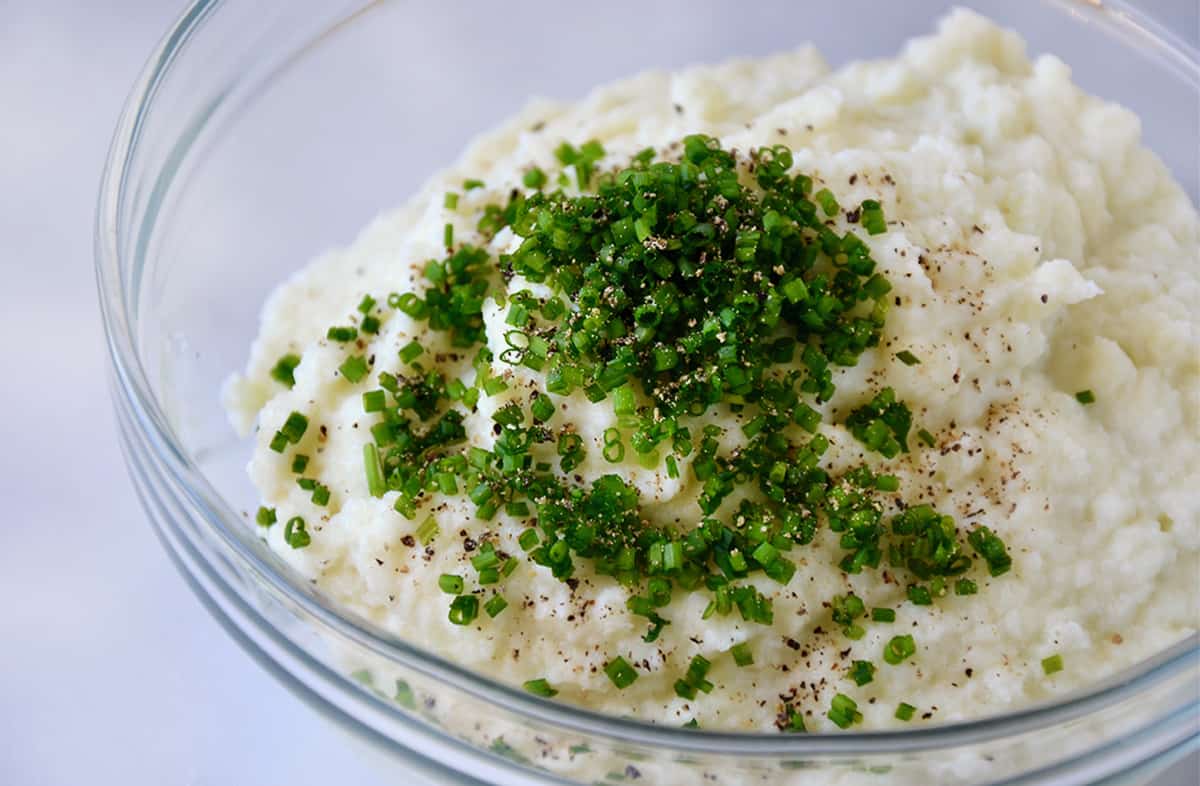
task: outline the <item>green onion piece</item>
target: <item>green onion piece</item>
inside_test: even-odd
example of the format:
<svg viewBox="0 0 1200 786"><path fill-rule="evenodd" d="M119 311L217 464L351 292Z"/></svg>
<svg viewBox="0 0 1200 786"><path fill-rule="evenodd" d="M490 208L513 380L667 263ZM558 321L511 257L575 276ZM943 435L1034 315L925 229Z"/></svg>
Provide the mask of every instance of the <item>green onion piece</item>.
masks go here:
<svg viewBox="0 0 1200 786"><path fill-rule="evenodd" d="M903 350L903 351L896 353L896 357L903 363L908 366L912 366L920 363L920 361L913 353L908 350Z"/></svg>
<svg viewBox="0 0 1200 786"><path fill-rule="evenodd" d="M478 598L473 595L459 595L451 601L448 617L450 622L456 625L468 625L475 620L478 614Z"/></svg>
<svg viewBox="0 0 1200 786"><path fill-rule="evenodd" d="M453 224L448 222L444 225L443 242L445 248L449 249L453 247L454 232L454 228Z"/></svg>
<svg viewBox="0 0 1200 786"><path fill-rule="evenodd" d="M1088 405L1094 403L1096 399L1094 393L1090 389L1077 392L1075 396L1078 402L1084 405Z"/></svg>
<svg viewBox="0 0 1200 786"><path fill-rule="evenodd" d="M886 662L891 665L898 665L917 652L914 638L910 635L900 635L892 638L885 644L883 655Z"/></svg>
<svg viewBox="0 0 1200 786"><path fill-rule="evenodd" d="M889 608L872 608L872 620L876 622L890 623L894 622L896 618L896 614L894 610Z"/></svg>
<svg viewBox="0 0 1200 786"><path fill-rule="evenodd" d="M362 452L369 493L374 497L382 497L387 489L377 447L372 443L364 443Z"/></svg>
<svg viewBox="0 0 1200 786"><path fill-rule="evenodd" d="M912 719L916 711L916 707L910 704L902 702L897 707L894 717L899 720L907 722Z"/></svg>
<svg viewBox="0 0 1200 786"><path fill-rule="evenodd" d="M509 605L507 601L503 596L496 594L491 597L484 605L484 609L490 618L494 618L504 611Z"/></svg>
<svg viewBox="0 0 1200 786"><path fill-rule="evenodd" d="M453 574L440 574L438 581L439 588L445 593L453 595L458 595L462 594L464 587L464 581L460 576Z"/></svg>
<svg viewBox="0 0 1200 786"><path fill-rule="evenodd" d="M839 693L833 698L827 717L840 728L844 729L862 720L862 715L858 710L858 705L854 700L844 694Z"/></svg>
<svg viewBox="0 0 1200 786"><path fill-rule="evenodd" d="M284 535L284 539L287 544L294 549L299 549L307 547L311 542L311 537L307 531L305 522L302 517L297 516L289 519L285 526Z"/></svg>
<svg viewBox="0 0 1200 786"><path fill-rule="evenodd" d="M927 430L923 428L919 430L917 435L920 440L928 446L932 447L936 445L936 440L932 434Z"/></svg>
<svg viewBox="0 0 1200 786"><path fill-rule="evenodd" d="M308 418L299 412L293 411L287 418L280 430L287 438L290 443L297 444L306 432L308 425Z"/></svg>
<svg viewBox="0 0 1200 786"><path fill-rule="evenodd" d="M295 385L294 371L301 362L301 356L292 353L288 353L281 357L272 368L270 372L271 377L285 386L290 389Z"/></svg>
<svg viewBox="0 0 1200 786"><path fill-rule="evenodd" d="M279 453L283 453L289 443L287 436L281 432L276 431L269 444L269 448L273 451Z"/></svg>
<svg viewBox="0 0 1200 786"><path fill-rule="evenodd" d="M399 355L402 362L408 364L425 352L423 347L417 340L412 340L400 350Z"/></svg>
<svg viewBox="0 0 1200 786"><path fill-rule="evenodd" d="M430 516L423 521L416 531L415 535L422 545L427 545L437 536L439 529L434 517Z"/></svg>
<svg viewBox="0 0 1200 786"><path fill-rule="evenodd" d="M832 193L828 188L823 188L813 195L814 200L818 203L827 217L831 217L839 211L840 207L836 199Z"/></svg>
<svg viewBox="0 0 1200 786"><path fill-rule="evenodd" d="M260 526L265 527L269 527L274 524L277 520L276 512L274 508L269 508L260 506L256 514L256 523Z"/></svg>
<svg viewBox="0 0 1200 786"><path fill-rule="evenodd" d="M372 334L376 334L380 331L381 323L379 319L372 315L367 315L362 319L361 328L364 333Z"/></svg>
<svg viewBox="0 0 1200 786"><path fill-rule="evenodd" d="M955 594L961 596L972 595L977 593L978 589L976 582L972 580L963 578L956 581L955 586Z"/></svg>
<svg viewBox="0 0 1200 786"><path fill-rule="evenodd" d="M384 390L365 391L362 395L363 408L364 412L369 413L379 412L384 410L386 406L386 394Z"/></svg>
<svg viewBox="0 0 1200 786"><path fill-rule="evenodd" d="M733 657L735 664L739 667L744 667L754 663L753 653L748 642L741 642L731 647L730 652Z"/></svg>
<svg viewBox="0 0 1200 786"><path fill-rule="evenodd" d="M447 192L444 196L443 205L446 210L453 210L457 208L459 196L456 192Z"/></svg>
<svg viewBox="0 0 1200 786"><path fill-rule="evenodd" d="M321 484L317 484L312 491L311 499L313 503L319 506L325 506L329 502L330 496L330 492L329 488Z"/></svg>
<svg viewBox="0 0 1200 786"><path fill-rule="evenodd" d="M1041 661L1042 668L1044 673L1049 676L1063 670L1064 664L1061 654L1055 654L1046 658Z"/></svg>
<svg viewBox="0 0 1200 786"><path fill-rule="evenodd" d="M462 187L464 191L468 191L479 188L483 188L485 184L482 180L474 179L467 179L463 181Z"/></svg>
<svg viewBox="0 0 1200 786"><path fill-rule="evenodd" d="M518 539L518 544L523 550L527 552L534 548L539 542L539 537L535 529L529 528L522 532Z"/></svg>
<svg viewBox="0 0 1200 786"><path fill-rule="evenodd" d="M557 695L558 691L552 687L548 681L543 678L527 681L523 683L523 688L532 694L546 698L550 698Z"/></svg>
<svg viewBox="0 0 1200 786"><path fill-rule="evenodd" d="M369 369L367 362L362 356L349 356L339 367L339 371L346 379L352 383L357 383L363 380L367 376Z"/></svg>
<svg viewBox="0 0 1200 786"><path fill-rule="evenodd" d="M887 227L886 222L882 208L879 202L875 200L864 200L861 205L861 218L862 226L872 235L877 235L886 232Z"/></svg>
<svg viewBox="0 0 1200 786"><path fill-rule="evenodd" d="M539 393L530 405L530 411L533 417L537 422L542 423L547 422L555 414L555 407L553 402L548 395Z"/></svg>
<svg viewBox="0 0 1200 786"><path fill-rule="evenodd" d="M861 660L854 660L848 675L859 687L863 686L873 681L876 668L874 664L869 661Z"/></svg>
<svg viewBox="0 0 1200 786"><path fill-rule="evenodd" d="M341 343L353 341L358 338L358 329L352 326L331 326L327 332L327 339Z"/></svg>
<svg viewBox="0 0 1200 786"><path fill-rule="evenodd" d="M609 678L618 689L623 689L631 685L637 680L638 676L637 672L633 669L623 657L617 656L604 666L604 670Z"/></svg>
<svg viewBox="0 0 1200 786"><path fill-rule="evenodd" d="M536 189L540 189L547 183L547 176L541 169L535 166L526 171L523 176L523 183L527 188Z"/></svg>

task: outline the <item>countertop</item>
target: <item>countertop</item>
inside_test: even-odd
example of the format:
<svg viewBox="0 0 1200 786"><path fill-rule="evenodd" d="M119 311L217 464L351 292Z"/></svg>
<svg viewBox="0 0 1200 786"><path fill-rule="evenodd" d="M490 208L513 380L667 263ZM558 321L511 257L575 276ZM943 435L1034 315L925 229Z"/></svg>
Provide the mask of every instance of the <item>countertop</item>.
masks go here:
<svg viewBox="0 0 1200 786"><path fill-rule="evenodd" d="M125 94L154 44L182 8L177 2L0 0L0 237L4 238L5 285L0 290L0 351L8 368L0 377L0 437L6 454L0 487L11 512L0 530L0 588L6 601L0 614L0 784L410 784L401 772L385 778L366 756L248 659L202 609L165 557L134 497L117 446L106 382L106 365L92 276L91 229L95 195L104 154ZM1195 0L1159 0L1144 4L1184 37L1196 41L1200 11ZM1184 759L1157 786L1200 784L1200 760Z"/></svg>

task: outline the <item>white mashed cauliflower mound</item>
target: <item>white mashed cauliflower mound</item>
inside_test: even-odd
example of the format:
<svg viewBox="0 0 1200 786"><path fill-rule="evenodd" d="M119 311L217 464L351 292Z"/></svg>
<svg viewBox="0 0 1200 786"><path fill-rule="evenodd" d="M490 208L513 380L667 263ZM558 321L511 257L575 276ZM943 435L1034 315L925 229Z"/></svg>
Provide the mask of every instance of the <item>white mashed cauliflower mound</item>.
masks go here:
<svg viewBox="0 0 1200 786"><path fill-rule="evenodd" d="M374 221L351 247L320 258L270 296L246 373L227 389L229 408L243 429L259 421L249 473L280 522L265 533L272 547L332 598L381 627L511 684L545 677L566 702L671 725L695 718L705 728L773 730L782 695L794 695L810 730L833 728L824 714L837 691L856 697L867 728L891 727L900 701L918 706L916 720L947 721L998 712L1076 688L1155 653L1195 629L1200 611L1200 219L1158 158L1139 144L1139 120L1128 111L1081 93L1056 57L1027 58L1021 38L969 12L944 19L936 35L912 41L897 59L857 63L833 73L811 46L786 55L644 75L598 89L575 105L536 103L479 141L405 206ZM336 372L347 348L324 339L327 326L354 321L361 296L423 290L422 261L441 255L444 223L469 243L482 206L503 201L533 164L557 176L556 145L600 139L614 167L650 144L670 156L669 144L698 131L740 151L783 142L795 152L795 165L850 205L877 198L890 222L887 233L863 238L895 290L882 344L852 368L836 370L837 396L822 407L834 470L862 464L900 476L902 498L955 515L962 527L986 523L1008 543L1013 571L991 580L976 562L979 594L919 607L905 601L903 582L885 582L877 570L848 576L835 566L843 553L828 530L791 554L800 569L786 588L760 574L749 581L775 601L773 627L744 622L737 613L701 620L708 594L679 592L662 614L672 622L654 644L641 641L648 623L625 610L627 591L578 560L576 592L527 560L499 587L511 606L495 620L482 613L469 628L450 624L438 574L459 572L474 587L464 535L518 556L522 519L476 520L469 500L435 495L411 522L393 510L394 491L377 500L367 492L361 449L377 416L363 414L361 397L382 371L403 372L397 351L415 337L431 356L452 352L446 337L395 311L364 350L375 362L370 379L352 385ZM579 473L588 481L615 470L633 480L649 519L699 521L698 484L682 460L680 480L639 467L632 449L618 466L601 458L602 431L615 423L610 401L594 404L577 394L560 398L552 427L574 424L589 450ZM882 386L892 386L939 443L888 463L835 424ZM496 360L492 369L511 384L465 419L471 445L492 446L492 412L512 400L526 403L537 376ZM898 614L894 624L867 623L863 639L849 642L830 621L829 599L851 591ZM697 653L712 661L712 693L686 702L671 687ZM313 505L289 468L295 452L312 456L306 476L320 478L333 492L328 508ZM277 455L267 443L293 409L307 414L311 424L299 446ZM883 643L901 632L915 635L917 654L897 667L883 663ZM601 667L618 654L636 666L640 679L617 691ZM287 351L303 355L291 391L271 380L268 370ZM296 551L284 543L282 523L295 514L307 519L312 545ZM431 551L401 543L430 512L441 528ZM504 311L493 302L484 307L490 346L500 357ZM857 688L846 673L853 658L877 663L875 682ZM467 177L486 181L447 211L442 199ZM725 651L749 641L756 663L739 670ZM1040 661L1060 652L1066 668L1046 677ZM493 256L516 245L506 229L488 247ZM709 417L737 434L740 416L723 411ZM471 378L470 351L446 373ZM907 348L922 362L908 367L893 358ZM1097 402L1084 407L1073 394L1093 390Z"/></svg>

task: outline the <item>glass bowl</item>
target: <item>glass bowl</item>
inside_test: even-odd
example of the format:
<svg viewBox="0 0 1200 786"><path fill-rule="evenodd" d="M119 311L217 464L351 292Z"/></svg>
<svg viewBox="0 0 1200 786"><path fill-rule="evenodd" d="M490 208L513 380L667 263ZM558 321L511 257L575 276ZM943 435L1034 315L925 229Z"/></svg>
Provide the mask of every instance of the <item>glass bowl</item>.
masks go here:
<svg viewBox="0 0 1200 786"><path fill-rule="evenodd" d="M220 384L244 362L268 290L321 250L346 243L379 211L401 203L478 132L491 127L534 95L575 98L597 84L641 70L771 52L812 40L835 62L893 54L908 37L928 31L948 2L802 4L791 2L610 2L579 9L549 2L416 4L275 0L198 0L167 35L136 84L117 128L101 189L96 236L97 268L121 441L136 488L167 552L216 618L261 664L300 695L377 749L402 783L417 772L434 781L506 783L739 783L1136 782L1196 746L1200 730L1200 646L1196 636L1083 692L1005 715L904 731L797 735L753 735L670 728L609 717L539 699L377 629L332 604L267 550L247 521L258 502L244 470L251 446L235 437L219 404ZM1142 117L1144 137L1197 200L1198 54L1123 2L967 2L1027 37L1032 52L1054 51L1066 60L1085 89L1129 106Z"/></svg>

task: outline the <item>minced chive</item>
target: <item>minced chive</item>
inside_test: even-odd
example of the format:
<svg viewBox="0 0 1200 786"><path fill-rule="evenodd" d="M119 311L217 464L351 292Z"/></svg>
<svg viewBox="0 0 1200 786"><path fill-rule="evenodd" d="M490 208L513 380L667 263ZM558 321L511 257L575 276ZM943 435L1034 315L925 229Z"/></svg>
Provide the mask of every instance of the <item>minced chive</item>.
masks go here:
<svg viewBox="0 0 1200 786"><path fill-rule="evenodd" d="M311 542L311 538L306 529L306 525L305 520L301 517L297 516L289 519L285 526L284 535L284 539L287 544L294 549L299 549L307 547Z"/></svg>
<svg viewBox="0 0 1200 786"><path fill-rule="evenodd" d="M468 625L477 618L479 604L476 595L459 595L451 601L448 617L450 622L456 625Z"/></svg>
<svg viewBox="0 0 1200 786"><path fill-rule="evenodd" d="M840 206L831 191L827 187L822 189L813 195L813 196L824 212L826 216L831 217L839 212Z"/></svg>
<svg viewBox="0 0 1200 786"><path fill-rule="evenodd" d="M894 622L896 618L896 614L894 610L889 608L872 608L872 620L877 622L890 623Z"/></svg>
<svg viewBox="0 0 1200 786"><path fill-rule="evenodd" d="M499 570L495 566L478 571L478 581L480 585L488 585L498 583L500 578Z"/></svg>
<svg viewBox="0 0 1200 786"><path fill-rule="evenodd" d="M274 508L269 508L260 506L256 514L256 523L260 526L265 527L269 527L274 524L277 520L276 512Z"/></svg>
<svg viewBox="0 0 1200 786"><path fill-rule="evenodd" d="M363 412L370 413L379 412L385 409L386 405L386 395L385 390L379 390L367 391L362 394Z"/></svg>
<svg viewBox="0 0 1200 786"><path fill-rule="evenodd" d="M372 309L377 305L377 301L369 294L365 294L357 307L357 311L364 315L369 314Z"/></svg>
<svg viewBox="0 0 1200 786"><path fill-rule="evenodd" d="M273 451L279 453L283 453L289 443L287 436L281 432L277 431L272 438L269 444L269 448Z"/></svg>
<svg viewBox="0 0 1200 786"><path fill-rule="evenodd" d="M503 596L496 594L491 597L484 605L484 609L490 618L494 618L506 609L509 605L507 601Z"/></svg>
<svg viewBox="0 0 1200 786"><path fill-rule="evenodd" d="M911 352L908 350L903 350L903 351L896 353L896 357L903 363L908 366L920 364L920 360Z"/></svg>
<svg viewBox="0 0 1200 786"><path fill-rule="evenodd" d="M379 455L378 448L372 443L365 443L363 447L362 454L369 493L374 497L382 497L387 490Z"/></svg>
<svg viewBox="0 0 1200 786"><path fill-rule="evenodd" d="M894 717L899 720L907 722L913 718L916 711L916 706L903 702L897 706Z"/></svg>
<svg viewBox="0 0 1200 786"><path fill-rule="evenodd" d="M967 579L960 579L955 582L955 594L961 596L977 594L978 589L977 584L973 580Z"/></svg>
<svg viewBox="0 0 1200 786"><path fill-rule="evenodd" d="M923 428L918 431L917 435L920 440L928 446L931 447L935 446L936 440L932 434L926 429Z"/></svg>
<svg viewBox="0 0 1200 786"><path fill-rule="evenodd" d="M1094 403L1096 399L1094 393L1089 389L1080 391L1075 394L1075 397L1079 403L1086 405Z"/></svg>
<svg viewBox="0 0 1200 786"><path fill-rule="evenodd" d="M358 337L358 329L352 326L331 326L327 332L327 339L341 343L353 341Z"/></svg>
<svg viewBox="0 0 1200 786"><path fill-rule="evenodd" d="M539 168L535 166L526 171L523 176L523 183L527 188L536 189L541 189L547 181L546 174Z"/></svg>
<svg viewBox="0 0 1200 786"><path fill-rule="evenodd" d="M869 661L861 660L854 660L848 675L850 679L854 681L860 687L873 681L876 668L874 664Z"/></svg>
<svg viewBox="0 0 1200 786"><path fill-rule="evenodd" d="M296 411L292 411L289 415L280 429L280 433L284 434L290 443L297 444L306 432L308 425L308 418L304 415Z"/></svg>
<svg viewBox="0 0 1200 786"><path fill-rule="evenodd" d="M1064 669L1064 663L1061 654L1055 654L1042 660L1041 663L1043 671L1046 675L1052 675Z"/></svg>
<svg viewBox="0 0 1200 786"><path fill-rule="evenodd" d="M424 352L423 346L417 340L412 340L401 349L399 353L399 357L403 363L410 363Z"/></svg>
<svg viewBox="0 0 1200 786"><path fill-rule="evenodd" d="M886 232L887 227L886 222L882 208L879 202L875 200L864 200L861 205L861 221L862 225L870 235L877 235Z"/></svg>
<svg viewBox="0 0 1200 786"><path fill-rule="evenodd" d="M294 375L294 371L301 362L301 357L293 353L288 353L281 357L272 368L270 372L270 376L277 381L289 388L293 387L295 383Z"/></svg>
<svg viewBox="0 0 1200 786"><path fill-rule="evenodd" d="M459 196L456 192L446 192L444 196L443 203L444 208L448 210L453 210L457 208Z"/></svg>
<svg viewBox="0 0 1200 786"><path fill-rule="evenodd" d="M431 515L423 521L416 531L415 535L422 545L426 545L432 541L437 535L439 530L437 523Z"/></svg>
<svg viewBox="0 0 1200 786"><path fill-rule="evenodd" d="M932 605L932 597L929 589L925 586L914 584L907 587L907 598L915 605Z"/></svg>
<svg viewBox="0 0 1200 786"><path fill-rule="evenodd" d="M311 498L312 502L319 506L326 506L330 499L331 493L328 487L322 484L317 484L312 491Z"/></svg>
<svg viewBox="0 0 1200 786"><path fill-rule="evenodd" d="M305 471L309 462L309 456L301 454L296 454L293 458L291 466L292 473L301 474Z"/></svg>
<svg viewBox="0 0 1200 786"><path fill-rule="evenodd" d="M891 665L898 665L916 652L916 647L914 638L910 635L900 635L892 638L885 644L883 655L886 662Z"/></svg>
<svg viewBox="0 0 1200 786"><path fill-rule="evenodd" d="M463 181L462 187L464 191L468 191L479 188L483 188L485 184L482 180L476 179L467 179Z"/></svg>
<svg viewBox="0 0 1200 786"><path fill-rule="evenodd" d="M538 679L530 680L523 683L523 688L530 693L546 698L550 698L557 695L558 691L552 687L548 681L542 677Z"/></svg>
<svg viewBox="0 0 1200 786"><path fill-rule="evenodd" d="M739 667L744 667L754 663L753 653L748 642L741 642L731 647L730 651L735 663Z"/></svg>
<svg viewBox="0 0 1200 786"><path fill-rule="evenodd" d="M539 537L537 532L534 528L529 528L522 532L518 539L519 546L525 551L529 551L539 543Z"/></svg>
<svg viewBox="0 0 1200 786"><path fill-rule="evenodd" d="M363 317L361 324L361 328L364 333L372 334L376 334L380 331L381 324L380 320L376 317L372 315L368 315Z"/></svg>
<svg viewBox="0 0 1200 786"><path fill-rule="evenodd" d="M361 356L354 355L347 358L339 367L339 371L346 379L352 383L357 383L363 380L367 376L369 369L367 361Z"/></svg>
<svg viewBox="0 0 1200 786"><path fill-rule="evenodd" d="M530 406L530 411L535 420L543 423L549 420L555 412L555 407L553 402L549 396L539 393Z"/></svg>
<svg viewBox="0 0 1200 786"><path fill-rule="evenodd" d="M485 382L483 388L486 395L490 397L507 390L508 386L506 382L501 377L492 377Z"/></svg>
<svg viewBox="0 0 1200 786"><path fill-rule="evenodd" d="M609 678L618 689L623 689L631 685L637 680L638 674L628 663L622 656L617 656L607 663L604 667L604 671Z"/></svg>
<svg viewBox="0 0 1200 786"><path fill-rule="evenodd" d="M840 728L844 729L862 720L862 714L858 710L857 702L845 694L837 693L833 699L827 717Z"/></svg>
<svg viewBox="0 0 1200 786"><path fill-rule="evenodd" d="M882 475L876 477L874 485L877 490L884 492L896 492L899 488L899 478L889 475Z"/></svg>
<svg viewBox="0 0 1200 786"><path fill-rule="evenodd" d="M460 576L453 574L440 574L438 581L439 588L445 593L455 595L459 595L463 592L464 586L464 581Z"/></svg>
<svg viewBox="0 0 1200 786"><path fill-rule="evenodd" d="M454 236L454 228L453 224L448 222L444 225L443 238L443 244L448 249L452 248Z"/></svg>

